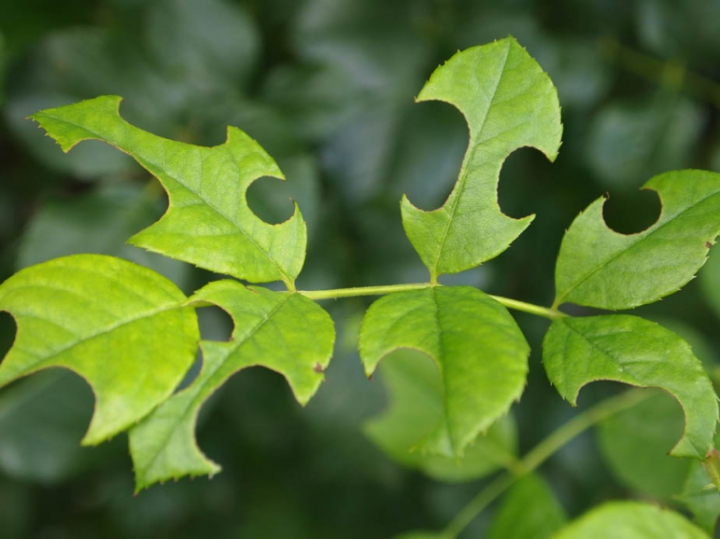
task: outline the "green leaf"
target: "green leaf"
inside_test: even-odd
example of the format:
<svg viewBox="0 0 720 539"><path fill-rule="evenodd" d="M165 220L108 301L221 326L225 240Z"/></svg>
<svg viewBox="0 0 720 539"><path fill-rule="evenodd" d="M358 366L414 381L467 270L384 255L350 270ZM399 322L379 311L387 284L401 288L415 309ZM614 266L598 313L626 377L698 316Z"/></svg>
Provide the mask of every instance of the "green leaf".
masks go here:
<svg viewBox="0 0 720 539"><path fill-rule="evenodd" d="M500 169L507 156L517 148L529 146L539 149L551 160L555 159L559 148L562 129L557 93L548 76L511 36L487 45L471 48L457 54L435 71L418 96L417 101L437 100L447 102L458 108L466 118L470 133L470 143L455 187L442 207L428 212L418 209L404 196L401 204L403 224L409 239L434 278L441 274L456 273L476 266L498 255L530 225L534 215L517 220L503 214L498 204L497 191Z"/></svg>
<svg viewBox="0 0 720 539"><path fill-rule="evenodd" d="M314 302L296 293L277 293L261 287L247 288L235 281L224 280L211 283L191 297L193 304L214 304L226 310L231 316L235 325L230 342L202 341L203 367L199 375L189 386L166 401L130 432L130 446L135 470L137 491L154 483L186 475L214 474L221 470L219 466L204 456L197 446L194 433L198 412L205 400L234 373L244 368L261 365L280 373L286 378L298 402L305 405L318 389L324 377L322 372L330 361L334 343L334 325L328 314Z"/></svg>
<svg viewBox="0 0 720 539"><path fill-rule="evenodd" d="M534 474L530 474L519 480L506 495L494 519L488 535L488 539L547 539L565 523L567 518L563 509L550 488L542 478Z"/></svg>
<svg viewBox="0 0 720 539"><path fill-rule="evenodd" d="M430 358L423 354L405 350L399 350L384 359L379 369L383 381L388 388L389 408L385 413L365 423L364 432L393 459L409 467L419 469L429 476L442 481L467 481L486 476L499 468L511 467L515 462L517 453L516 427L511 415L504 416L492 425L485 434L481 434L466 450L462 458L453 458L442 455L430 454L415 450L415 446L428 436L442 420L443 410L443 395L442 382L437 368Z"/></svg>
<svg viewBox="0 0 720 539"><path fill-rule="evenodd" d="M32 116L60 145L66 152L82 140L99 139L131 155L145 168L160 180L169 194L169 209L160 221L132 237L129 242L137 246L217 272L256 282L284 281L290 289L303 266L307 237L305 224L297 206L292 217L280 225L270 225L257 218L247 206L246 191L251 183L264 175L285 179L274 161L257 143L237 128L228 127L226 143L212 148L195 146L161 138L130 125L119 116L120 96L103 96L76 104L39 112Z"/></svg>
<svg viewBox="0 0 720 539"><path fill-rule="evenodd" d="M699 274L699 282L702 289L705 300L720 319L720 249L712 249L707 264Z"/></svg>
<svg viewBox="0 0 720 539"><path fill-rule="evenodd" d="M710 539L705 533L676 512L647 503L626 501L606 503L590 511L564 528L553 539L606 539L611 538L634 539Z"/></svg>
<svg viewBox="0 0 720 539"><path fill-rule="evenodd" d="M0 310L6 310L15 318L18 328L14 345L0 365L0 387L18 378L49 367L65 367L82 376L92 387L96 397L96 408L88 431L83 440L83 444L97 444L127 428L149 413L153 408L170 396L194 361L199 337L195 309L179 307L186 299L173 283L153 271L120 259L98 255L75 255L50 261L22 270L0 285Z"/></svg>
<svg viewBox="0 0 720 539"><path fill-rule="evenodd" d="M675 498L691 512L696 523L711 535L713 534L720 514L720 494L706 472L702 464L698 462L692 462L690 466L682 492Z"/></svg>
<svg viewBox="0 0 720 539"><path fill-rule="evenodd" d="M555 306L568 302L606 309L626 309L653 302L678 290L691 279L706 261L709 247L720 231L720 174L696 170L686 170L665 173L654 177L645 184L643 188L655 190L661 198L662 212L657 222L644 231L629 235L620 234L608 228L603 219L604 198L598 199L576 218L564 236L558 258L555 277L556 289Z"/></svg>
<svg viewBox="0 0 720 539"><path fill-rule="evenodd" d="M656 387L666 390L680 403L685 415L685 430L681 439L670 452L672 456L703 459L711 447L718 417L717 399L711 383L700 362L694 355L689 345L674 333L654 323L635 316L623 315L608 315L582 318L562 317L553 322L544 340L544 364L549 379L563 397L575 405L579 391L584 385L597 380L611 380L641 387Z"/></svg>
<svg viewBox="0 0 720 539"><path fill-rule="evenodd" d="M616 476L626 485L643 495L667 500L680 491L688 471L689 461L673 458L668 455L683 429L683 416L677 402L664 392L658 391L656 395L640 402L633 407L616 414L602 421L599 425L598 434L599 444L606 461Z"/></svg>
<svg viewBox="0 0 720 539"><path fill-rule="evenodd" d="M444 406L443 418L417 447L421 450L451 456L462 456L464 450L478 435L508 411L513 401L519 399L524 387L528 366L529 346L514 320L504 307L479 290L469 287L438 287L415 291L390 294L374 302L365 315L360 334L360 353L367 375L371 375L382 358L400 348L411 348L424 353L433 358L441 374Z"/></svg>

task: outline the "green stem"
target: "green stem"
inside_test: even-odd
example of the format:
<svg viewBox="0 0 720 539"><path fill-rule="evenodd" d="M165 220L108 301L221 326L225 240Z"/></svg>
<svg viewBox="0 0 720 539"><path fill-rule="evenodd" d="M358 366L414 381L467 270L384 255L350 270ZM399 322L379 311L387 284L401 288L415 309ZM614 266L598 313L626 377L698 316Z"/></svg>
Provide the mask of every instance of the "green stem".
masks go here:
<svg viewBox="0 0 720 539"><path fill-rule="evenodd" d="M430 283L414 283L406 284L360 287L312 291L298 291L298 293L314 300L320 300L366 296L383 295L398 292L419 290L442 285ZM550 319L566 316L565 314L555 309L543 307L536 305L500 296L490 296L501 304L508 308L525 312Z"/></svg>
<svg viewBox="0 0 720 539"><path fill-rule="evenodd" d="M576 416L551 434L536 446L521 460L513 471L499 476L476 495L460 512L450 523L440 535L445 539L455 539L477 516L485 508L519 479L531 473L561 448L581 433L597 423L615 414L632 407L651 396L652 392L634 389L603 401L584 412Z"/></svg>
<svg viewBox="0 0 720 539"><path fill-rule="evenodd" d="M414 283L410 284L405 284L348 288L313 291L297 291L310 299L316 300L333 299L351 297L382 295L398 292L407 291L420 290L435 286L430 283Z"/></svg>

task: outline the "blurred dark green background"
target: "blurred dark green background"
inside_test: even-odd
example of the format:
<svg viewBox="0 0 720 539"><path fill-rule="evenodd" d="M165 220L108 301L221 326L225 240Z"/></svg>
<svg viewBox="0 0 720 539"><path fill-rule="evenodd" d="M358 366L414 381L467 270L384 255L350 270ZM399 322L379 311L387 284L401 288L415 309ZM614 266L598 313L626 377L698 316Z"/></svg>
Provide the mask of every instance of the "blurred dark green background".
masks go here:
<svg viewBox="0 0 720 539"><path fill-rule="evenodd" d="M426 281L427 274L403 233L398 209L402 192L423 209L438 207L453 185L468 137L460 112L441 103L412 104L432 70L458 50L513 34L549 73L559 90L565 129L560 157L551 165L536 151L523 149L510 156L502 172L499 193L502 210L515 217L537 212L535 223L507 252L480 268L444 280L544 305L552 302L554 261L564 229L588 203L607 192L606 219L615 230L630 233L651 225L659 211L658 198L637 188L656 172L689 167L720 170L720 2L701 0L494 0L72 0L2 0L0 10L0 279L25 266L69 253L98 252L118 255L154 267L190 293L212 277L206 273L123 245L124 240L160 216L165 203L149 175L126 156L99 143L84 143L67 156L25 116L39 110L105 94L123 95L123 117L159 135L206 146L222 143L228 123L249 132L276 158L289 180L260 179L250 190L251 205L261 217L278 223L293 211L289 198L297 199L309 225L311 247L298 286L305 289ZM57 372L42 373L0 390L0 538L385 538L410 529L440 529L481 488L482 480L451 485L394 464L362 434L361 424L387 407L381 377L366 381L355 350L358 327L368 300L327 302L338 329L337 351L323 388L305 410L298 407L280 376L256 368L237 375L203 408L198 431L200 447L225 468L215 479L186 479L132 496L132 473L125 435L96 448L78 447L92 412L92 392L78 377ZM687 465L664 456L682 430L679 408L660 396L658 403L605 426L600 446L592 432L573 442L541 470L571 517L608 498L648 497L672 504L684 481ZM681 293L637 311L685 335L713 374L720 349L720 252ZM549 387L540 362L540 344L547 323L521 314L517 317L533 348L528 389L514 411L521 454L576 412ZM200 313L205 338L225 339L231 328L221 311ZM619 388L598 383L581 393L581 409ZM0 352L10 347L15 325L4 313L0 318ZM493 515L492 507L462 537L482 537Z"/></svg>

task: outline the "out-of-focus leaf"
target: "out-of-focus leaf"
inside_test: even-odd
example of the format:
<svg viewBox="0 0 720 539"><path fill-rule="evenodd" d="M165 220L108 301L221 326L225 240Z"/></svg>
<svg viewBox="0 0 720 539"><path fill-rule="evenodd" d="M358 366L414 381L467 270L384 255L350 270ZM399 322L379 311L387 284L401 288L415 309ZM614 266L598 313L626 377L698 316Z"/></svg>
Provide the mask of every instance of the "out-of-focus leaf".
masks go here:
<svg viewBox="0 0 720 539"><path fill-rule="evenodd" d="M333 323L328 314L314 302L296 293L276 293L264 288L247 288L236 281L225 280L211 283L192 296L191 301L198 304L214 304L226 310L233 319L235 326L230 342L202 341L203 367L198 377L187 387L166 401L130 432L130 446L135 468L137 491L154 483L188 475L216 474L220 467L203 455L197 446L194 432L198 413L205 400L234 373L244 368L260 365L281 373L288 381L298 402L304 405L314 395L323 379L323 372L331 358L335 337Z"/></svg>
<svg viewBox="0 0 720 539"><path fill-rule="evenodd" d="M686 479L681 493L674 497L687 508L692 514L696 523L712 536L714 532L720 511L720 494L700 462L691 462Z"/></svg>
<svg viewBox="0 0 720 539"><path fill-rule="evenodd" d="M657 221L644 231L629 235L620 234L608 228L603 219L604 197L596 200L574 220L563 239L558 257L555 276L556 292L555 306L568 302L606 309L626 309L653 302L676 291L690 280L706 261L709 248L720 231L720 174L697 170L686 170L665 173L651 179L643 187L657 192L662 202L662 211Z"/></svg>
<svg viewBox="0 0 720 539"><path fill-rule="evenodd" d="M550 488L541 477L534 474L530 474L519 480L505 496L488 533L488 539L526 539L531 537L535 539L549 539L553 533L560 529L567 520L564 510Z"/></svg>
<svg viewBox="0 0 720 539"><path fill-rule="evenodd" d="M89 387L78 377L67 373L47 372L38 375L0 394L0 470L8 476L28 481L35 481L46 485L60 482L87 468L95 455L101 449L81 447L77 442L82 438L92 414L93 400Z"/></svg>
<svg viewBox="0 0 720 539"><path fill-rule="evenodd" d="M611 538L634 539L666 539L670 538L685 539L710 539L705 533L676 512L647 503L626 501L606 503L590 511L571 523L554 536L554 539L606 539Z"/></svg>
<svg viewBox="0 0 720 539"><path fill-rule="evenodd" d="M125 244L126 238L151 224L161 216L161 209L156 200L160 187L149 184L145 187L135 184L102 184L95 192L68 201L54 200L46 202L32 218L21 240L18 250L17 266L23 268L55 258L72 254L91 253L119 256L150 268L171 280L181 288L185 288L192 266Z"/></svg>
<svg viewBox="0 0 720 539"><path fill-rule="evenodd" d="M438 209L428 212L418 209L404 196L401 203L403 225L410 240L434 279L441 274L456 273L476 266L500 254L530 224L533 215L517 220L502 214L497 199L497 185L502 164L511 152L522 146L537 147L551 160L556 158L562 130L557 93L549 78L539 66L512 37L494 43L468 49L456 55L435 71L418 96L418 101L433 100L446 101L459 109L468 121L470 142L456 185L445 203Z"/></svg>
<svg viewBox="0 0 720 539"><path fill-rule="evenodd" d="M413 532L405 533L396 536L392 539L451 539L447 535L439 533L427 532L422 531Z"/></svg>
<svg viewBox="0 0 720 539"><path fill-rule="evenodd" d="M404 465L419 469L434 479L449 481L467 481L485 476L499 468L512 466L517 454L517 443L515 425L510 415L501 418L467 447L462 458L458 458L429 454L416 450L415 446L430 434L442 420L443 408L443 390L440 375L432 360L423 354L401 350L384 359L380 367L380 373L388 391L389 407L385 413L367 422L364 427L366 434L391 457Z"/></svg>
<svg viewBox="0 0 720 539"><path fill-rule="evenodd" d="M246 191L251 183L261 176L284 177L274 161L257 143L237 128L229 127L226 144L210 148L195 146L158 137L129 124L120 117L118 109L121 99L116 96L104 96L76 104L40 112L32 115L67 152L82 140L94 139L102 140L130 154L162 183L169 195L169 209L160 221L129 239L132 244L221 273L256 282L283 281L290 289L303 266L307 237L306 226L297 206L292 217L280 225L270 225L257 218L247 206Z"/></svg>
<svg viewBox="0 0 720 539"><path fill-rule="evenodd" d="M661 57L668 58L679 57L690 58L695 61L715 61L720 53L720 39L713 21L720 19L720 6L715 2L707 2L703 0L688 0L678 4L668 0L643 0L635 6L635 21L637 28L638 37L642 45Z"/></svg>
<svg viewBox="0 0 720 539"><path fill-rule="evenodd" d="M513 401L520 398L526 378L529 346L513 318L504 307L479 290L468 287L445 287L437 286L422 290L390 294L374 302L365 315L360 334L360 354L368 376L372 374L382 358L401 347L415 349L432 357L441 373L444 411L438 424L428 426L428 435L416 444L417 450L449 456L462 456L465 449L477 436L507 412Z"/></svg>
<svg viewBox="0 0 720 539"><path fill-rule="evenodd" d="M666 394L658 391L658 394L601 422L599 426L599 440L603 455L614 473L622 482L642 495L668 500L681 491L691 462L667 456L683 430L683 419L682 412L676 401Z"/></svg>
<svg viewBox="0 0 720 539"><path fill-rule="evenodd" d="M84 444L97 444L132 425L172 394L195 359L199 336L194 308L180 306L187 299L174 284L153 271L117 258L100 255L73 255L25 268L0 285L0 310L5 310L14 316L18 329L14 344L0 365L0 386L27 375L49 367L65 367L81 375L92 387L96 397L96 407L90 426L83 440Z"/></svg>
<svg viewBox="0 0 720 539"><path fill-rule="evenodd" d="M196 85L214 86L220 82L229 85L246 84L257 62L260 43L258 32L250 18L235 4L222 0L162 0L151 3L146 31L148 46L160 65L174 78Z"/></svg>
<svg viewBox="0 0 720 539"><path fill-rule="evenodd" d="M611 380L642 387L659 387L670 393L680 404L685 415L685 430L681 439L671 451L672 456L703 459L711 446L718 418L717 398L711 383L700 362L693 354L690 346L677 335L659 325L638 317L626 315L609 315L578 318L565 317L554 320L543 341L543 361L548 378L562 396L574 405L581 388L588 383L599 380Z"/></svg>
<svg viewBox="0 0 720 539"><path fill-rule="evenodd" d="M595 114L589 135L587 161L598 178L606 185L615 189L633 189L644 179L668 170L685 168L692 163L693 149L696 145L704 123L702 109L691 100L674 99L659 99L647 105L636 103L611 103Z"/></svg>
<svg viewBox="0 0 720 539"><path fill-rule="evenodd" d="M699 273L699 281L704 293L704 297L709 306L713 309L720 318L720 248L715 249L711 249L709 258L706 264Z"/></svg>

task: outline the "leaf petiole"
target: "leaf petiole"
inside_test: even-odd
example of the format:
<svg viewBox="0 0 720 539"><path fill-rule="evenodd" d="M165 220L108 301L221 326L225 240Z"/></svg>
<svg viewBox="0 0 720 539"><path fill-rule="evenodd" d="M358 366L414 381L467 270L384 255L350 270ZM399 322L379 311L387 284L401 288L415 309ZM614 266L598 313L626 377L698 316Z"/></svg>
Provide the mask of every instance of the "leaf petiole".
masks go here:
<svg viewBox="0 0 720 539"><path fill-rule="evenodd" d="M310 299L319 300L334 299L352 297L383 295L399 292L419 290L442 285L435 283L412 283L410 284L405 284L359 287L311 291L298 291L298 293ZM555 309L540 306L513 299L500 296L491 295L492 298L507 308L529 313L546 318L551 319L562 317L567 315Z"/></svg>

